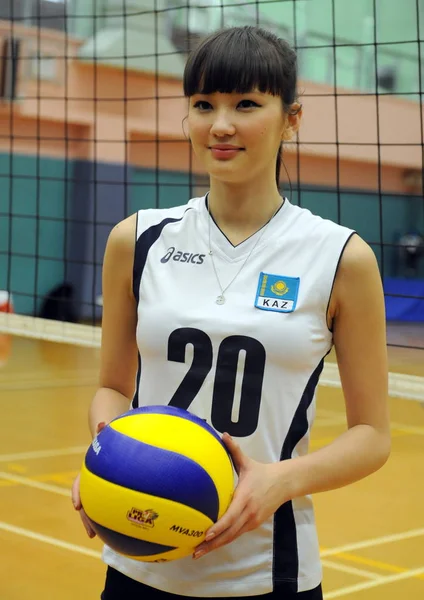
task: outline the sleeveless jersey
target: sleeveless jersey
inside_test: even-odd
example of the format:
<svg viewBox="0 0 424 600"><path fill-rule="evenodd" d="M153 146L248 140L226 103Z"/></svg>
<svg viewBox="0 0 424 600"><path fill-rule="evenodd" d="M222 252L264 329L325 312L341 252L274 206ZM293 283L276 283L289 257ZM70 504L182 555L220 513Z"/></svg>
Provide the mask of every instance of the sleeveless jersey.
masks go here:
<svg viewBox="0 0 424 600"><path fill-rule="evenodd" d="M138 313L137 336L139 363L133 406L169 404L182 407L205 419L220 433L226 431L235 438L244 453L255 460L269 464L308 453L309 435L315 412L315 392L325 357L332 347L332 334L327 325L326 314L338 264L345 246L354 232L290 203L287 198L268 226L234 247L209 216L205 197L191 199L187 205L166 209L146 209L138 212L134 269L134 289ZM196 561L189 557L166 563L144 563L123 557L105 547L103 557L107 564L136 580L164 591L181 595L222 597L265 594L277 589L302 592L320 585L322 575L312 501L310 497L301 497L285 503L261 526ZM225 293L225 304L215 303L221 292L209 254L209 234L216 270L223 289L232 281Z"/></svg>

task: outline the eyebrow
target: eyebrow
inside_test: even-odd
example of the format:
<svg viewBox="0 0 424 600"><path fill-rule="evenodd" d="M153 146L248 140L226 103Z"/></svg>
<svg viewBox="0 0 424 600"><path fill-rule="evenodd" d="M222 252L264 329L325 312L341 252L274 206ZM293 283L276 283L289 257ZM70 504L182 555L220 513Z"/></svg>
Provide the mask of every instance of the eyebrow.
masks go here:
<svg viewBox="0 0 424 600"><path fill-rule="evenodd" d="M271 95L257 90L249 90L251 91L243 92L239 92L235 91L231 92L223 92L222 95L238 96L255 95L263 97L264 96ZM220 93L219 91L209 92L208 93L202 92L198 91L200 92L196 92L190 97L199 96L211 96Z"/></svg>

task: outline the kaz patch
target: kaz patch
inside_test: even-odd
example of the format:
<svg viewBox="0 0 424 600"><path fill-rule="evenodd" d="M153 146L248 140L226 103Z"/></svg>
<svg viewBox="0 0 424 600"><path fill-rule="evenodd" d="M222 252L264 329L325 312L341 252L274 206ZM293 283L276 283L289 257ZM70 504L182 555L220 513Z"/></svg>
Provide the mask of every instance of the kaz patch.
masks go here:
<svg viewBox="0 0 424 600"><path fill-rule="evenodd" d="M287 277L283 276L265 273L262 272L259 277L258 287L255 302L255 307L264 310L279 312L293 312L296 307L300 281L300 278Z"/></svg>

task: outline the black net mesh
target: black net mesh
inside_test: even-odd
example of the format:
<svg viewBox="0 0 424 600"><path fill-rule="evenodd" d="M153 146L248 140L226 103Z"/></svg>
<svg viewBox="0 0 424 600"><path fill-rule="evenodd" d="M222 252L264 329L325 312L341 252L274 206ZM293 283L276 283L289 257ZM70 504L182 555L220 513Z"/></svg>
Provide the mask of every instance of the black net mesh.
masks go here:
<svg viewBox="0 0 424 600"><path fill-rule="evenodd" d="M196 161L184 133L184 100L180 83L188 50L208 32L223 26L259 24L286 39L298 50L300 90L306 116L298 138L286 144L281 188L291 201L357 230L376 252L385 286L389 322L394 324L389 344L424 347L419 321L424 321L424 245L422 72L423 1L406 0L402 3L364 0L346 4L345 0L217 1L184 2L179 0L12 0L0 2L1 81L0 128L0 290L11 293L15 313L71 322L98 324L101 318L101 266L106 239L114 223L141 208L178 205L208 189L208 178ZM414 323L414 333L397 336L397 324L408 327Z"/></svg>

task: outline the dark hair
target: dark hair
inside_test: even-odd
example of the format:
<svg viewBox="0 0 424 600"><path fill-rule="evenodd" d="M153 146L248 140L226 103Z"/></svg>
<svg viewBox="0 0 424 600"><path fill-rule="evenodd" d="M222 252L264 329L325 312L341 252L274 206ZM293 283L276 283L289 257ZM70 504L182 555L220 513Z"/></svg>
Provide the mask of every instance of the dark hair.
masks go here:
<svg viewBox="0 0 424 600"><path fill-rule="evenodd" d="M215 92L228 93L246 93L256 88L261 92L281 97L284 111L292 115L291 105L297 100L297 55L289 44L272 33L259 27L244 26L218 30L202 40L189 56L185 68L183 80L184 96L189 97L197 93L210 94ZM282 156L282 143L277 154L276 177L278 187Z"/></svg>

